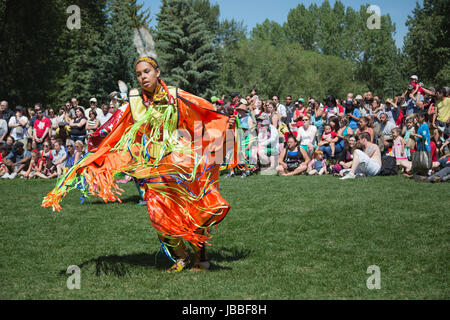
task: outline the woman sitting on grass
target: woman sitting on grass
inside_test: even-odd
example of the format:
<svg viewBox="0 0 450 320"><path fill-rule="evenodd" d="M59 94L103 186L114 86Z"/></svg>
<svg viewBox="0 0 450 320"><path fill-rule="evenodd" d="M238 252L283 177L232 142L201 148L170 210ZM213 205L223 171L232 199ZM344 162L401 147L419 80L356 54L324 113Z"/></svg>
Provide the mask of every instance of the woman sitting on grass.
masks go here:
<svg viewBox="0 0 450 320"><path fill-rule="evenodd" d="M291 176L300 174L307 170L307 166L310 160L310 159L306 151L301 147L299 145L297 141L293 135L290 135L287 140L287 147L283 149L280 155L279 160L279 164L277 170L278 175L283 176Z"/></svg>
<svg viewBox="0 0 450 320"><path fill-rule="evenodd" d="M332 169L333 175L338 176L343 176L343 172L346 172L343 170L350 170L350 169L352 165L353 158L352 154L356 147L356 144L358 139L357 135L353 134L352 135L348 135L344 137L344 149L340 156L338 160L338 163L332 166Z"/></svg>
<svg viewBox="0 0 450 320"><path fill-rule="evenodd" d="M45 156L45 163L41 171L40 172L36 172L34 176L39 177L44 179L48 179L53 178L58 176L56 167L53 163L53 159L52 155L49 155Z"/></svg>
<svg viewBox="0 0 450 320"><path fill-rule="evenodd" d="M31 152L31 157L30 162L26 171L24 170L20 172L21 177L26 179L30 179L35 177L37 172L40 172L42 168L42 161L39 153L36 149Z"/></svg>

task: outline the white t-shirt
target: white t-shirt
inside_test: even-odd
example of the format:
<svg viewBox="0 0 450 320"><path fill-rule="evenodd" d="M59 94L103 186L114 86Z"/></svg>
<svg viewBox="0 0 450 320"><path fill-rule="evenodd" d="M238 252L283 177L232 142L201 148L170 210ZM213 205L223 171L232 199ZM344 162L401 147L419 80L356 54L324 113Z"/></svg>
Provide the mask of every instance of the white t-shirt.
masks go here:
<svg viewBox="0 0 450 320"><path fill-rule="evenodd" d="M299 128L297 138L301 145L304 145L313 144L317 131L317 129L314 125L310 125L308 129L309 130L305 130L303 126Z"/></svg>
<svg viewBox="0 0 450 320"><path fill-rule="evenodd" d="M25 124L25 125L12 128L11 132L10 133L12 137L16 140L23 139L26 137L26 125L28 122L28 118L24 116L22 116L19 120L26 123ZM9 123L10 124L16 124L18 123L17 118L18 117L14 116L10 118Z"/></svg>
<svg viewBox="0 0 450 320"><path fill-rule="evenodd" d="M106 115L106 117L103 113L103 111L99 111L101 112L97 113L97 118L100 122L100 126L102 125L111 118L112 114L113 113L108 112Z"/></svg>
<svg viewBox="0 0 450 320"><path fill-rule="evenodd" d="M0 137L3 136L4 133L8 131L8 125L6 121L6 120L0 118Z"/></svg>
<svg viewBox="0 0 450 320"><path fill-rule="evenodd" d="M58 118L56 115L54 118L50 118L49 116L49 118L51 122L52 127L51 130L51 134L52 136L56 135L56 129L53 129L53 126L58 125Z"/></svg>
<svg viewBox="0 0 450 320"><path fill-rule="evenodd" d="M286 108L283 104L278 104L277 106L277 110L281 117L283 118L287 117Z"/></svg>

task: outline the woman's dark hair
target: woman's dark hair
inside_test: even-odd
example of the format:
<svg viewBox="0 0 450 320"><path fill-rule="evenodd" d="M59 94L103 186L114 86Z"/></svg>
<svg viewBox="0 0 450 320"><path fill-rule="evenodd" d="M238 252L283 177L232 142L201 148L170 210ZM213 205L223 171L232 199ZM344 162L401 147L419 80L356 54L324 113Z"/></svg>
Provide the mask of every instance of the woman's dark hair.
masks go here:
<svg viewBox="0 0 450 320"><path fill-rule="evenodd" d="M336 107L336 98L333 96L327 96L324 100L324 101L326 105L327 106L332 107Z"/></svg>
<svg viewBox="0 0 450 320"><path fill-rule="evenodd" d="M97 117L97 112L95 110L91 109L89 113L89 116L91 112L92 113L96 116L94 117Z"/></svg>
<svg viewBox="0 0 450 320"><path fill-rule="evenodd" d="M339 131L340 127L339 120L339 118L334 116L330 118L329 123L333 122L334 124L334 128L335 132Z"/></svg>
<svg viewBox="0 0 450 320"><path fill-rule="evenodd" d="M75 111L78 111L79 110L82 114L84 118L84 111L81 107L77 107Z"/></svg>

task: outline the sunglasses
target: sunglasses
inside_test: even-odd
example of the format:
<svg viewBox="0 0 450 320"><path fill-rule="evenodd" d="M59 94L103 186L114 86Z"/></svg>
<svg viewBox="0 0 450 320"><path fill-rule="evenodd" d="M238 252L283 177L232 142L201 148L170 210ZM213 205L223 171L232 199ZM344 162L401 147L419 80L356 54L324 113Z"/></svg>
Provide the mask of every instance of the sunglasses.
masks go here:
<svg viewBox="0 0 450 320"><path fill-rule="evenodd" d="M305 121L308 121L310 119L307 118L305 118L301 120Z"/></svg>

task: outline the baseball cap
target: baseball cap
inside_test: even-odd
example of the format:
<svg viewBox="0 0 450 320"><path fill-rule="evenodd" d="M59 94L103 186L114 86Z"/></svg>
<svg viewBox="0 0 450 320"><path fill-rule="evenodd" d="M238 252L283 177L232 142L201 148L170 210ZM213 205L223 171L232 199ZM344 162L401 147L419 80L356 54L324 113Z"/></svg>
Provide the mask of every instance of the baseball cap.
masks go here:
<svg viewBox="0 0 450 320"><path fill-rule="evenodd" d="M22 106L18 105L17 107L16 105L16 111L20 111L23 112L24 108Z"/></svg>
<svg viewBox="0 0 450 320"><path fill-rule="evenodd" d="M413 75L409 78L411 79L418 80L418 76L417 75Z"/></svg>
<svg viewBox="0 0 450 320"><path fill-rule="evenodd" d="M224 104L224 101L219 99L219 100L216 101L220 104Z"/></svg>
<svg viewBox="0 0 450 320"><path fill-rule="evenodd" d="M240 96L240 93L236 92L232 92L234 93L231 93L231 98L238 97Z"/></svg>
<svg viewBox="0 0 450 320"><path fill-rule="evenodd" d="M214 96L212 97L210 98L212 99L210 99L212 103L216 102L220 99L218 97Z"/></svg>
<svg viewBox="0 0 450 320"><path fill-rule="evenodd" d="M358 100L362 100L363 99L361 95L357 95L355 99Z"/></svg>
<svg viewBox="0 0 450 320"><path fill-rule="evenodd" d="M94 97L90 99L90 102L94 102L97 103L97 99Z"/></svg>
<svg viewBox="0 0 450 320"><path fill-rule="evenodd" d="M246 99L242 98L241 97L240 102L241 104L248 105L248 103Z"/></svg>
<svg viewBox="0 0 450 320"><path fill-rule="evenodd" d="M303 98L299 98L297 101L297 102L302 103L306 102L305 101Z"/></svg>

